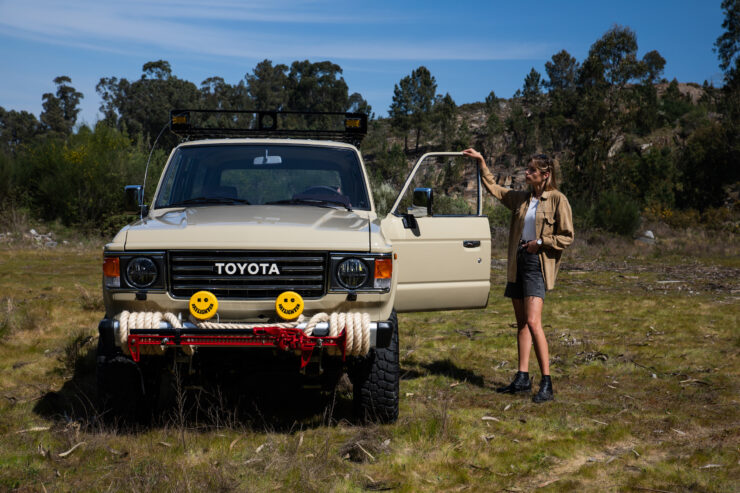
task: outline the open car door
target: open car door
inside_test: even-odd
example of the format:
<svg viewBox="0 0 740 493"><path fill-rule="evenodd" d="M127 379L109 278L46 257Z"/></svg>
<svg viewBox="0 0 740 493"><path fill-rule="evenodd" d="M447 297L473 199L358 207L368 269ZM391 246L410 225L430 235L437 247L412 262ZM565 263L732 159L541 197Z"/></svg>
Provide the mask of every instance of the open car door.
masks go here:
<svg viewBox="0 0 740 493"><path fill-rule="evenodd" d="M479 173L473 160L464 157L458 152L435 152L423 155L414 166L389 213L380 223L384 235L392 241L395 258L394 275L397 283L394 306L398 312L455 309L481 308L486 306L490 287L491 234L487 216L482 214L482 193ZM477 202L471 206L461 195L464 190L476 192ZM470 187L464 184L464 176L475 176L475 182ZM465 166L470 170L466 175Z"/></svg>

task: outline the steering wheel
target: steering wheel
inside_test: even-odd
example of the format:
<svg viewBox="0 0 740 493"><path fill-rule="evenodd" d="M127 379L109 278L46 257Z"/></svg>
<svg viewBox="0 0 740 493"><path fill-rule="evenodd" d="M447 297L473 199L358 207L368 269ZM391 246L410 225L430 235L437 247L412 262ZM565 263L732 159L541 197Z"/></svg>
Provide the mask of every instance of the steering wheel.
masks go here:
<svg viewBox="0 0 740 493"><path fill-rule="evenodd" d="M306 189L301 192L301 195L315 195L328 194L338 196L345 196L333 187L324 185L319 186L313 186Z"/></svg>

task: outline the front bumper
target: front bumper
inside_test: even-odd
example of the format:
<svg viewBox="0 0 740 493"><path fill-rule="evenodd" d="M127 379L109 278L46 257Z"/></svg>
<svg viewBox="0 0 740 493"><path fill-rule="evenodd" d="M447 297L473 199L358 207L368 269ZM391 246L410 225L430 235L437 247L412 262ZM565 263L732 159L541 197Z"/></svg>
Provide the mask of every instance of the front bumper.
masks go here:
<svg viewBox="0 0 740 493"><path fill-rule="evenodd" d="M272 326L238 329L202 329L190 322L183 322L183 328L176 328L166 321L161 321L157 329L144 329L130 328L127 340L127 347L133 360L139 362L141 355L141 348L147 346L159 347L163 349L183 347L187 346L196 349L200 347L214 347L275 348L287 351L293 351L301 354L301 369L307 365L315 349L336 348L344 361L346 342L344 329L337 337L329 337L329 323L319 322L310 336L304 334L305 323L293 328ZM392 321L371 322L369 328L370 348L384 348L389 346L395 328ZM102 348L114 348L118 339L119 322L114 319L105 318L98 324Z"/></svg>

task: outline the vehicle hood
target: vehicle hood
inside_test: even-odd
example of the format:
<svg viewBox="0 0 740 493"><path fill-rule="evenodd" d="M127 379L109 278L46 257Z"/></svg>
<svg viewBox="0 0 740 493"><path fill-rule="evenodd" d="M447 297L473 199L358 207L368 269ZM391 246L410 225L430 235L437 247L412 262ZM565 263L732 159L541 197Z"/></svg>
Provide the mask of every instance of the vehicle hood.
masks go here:
<svg viewBox="0 0 740 493"><path fill-rule="evenodd" d="M128 226L121 232L125 234L125 250L202 249L290 249L368 251L370 239L368 214L365 210L356 212L340 209L309 206L273 206L227 205L155 210L147 217Z"/></svg>

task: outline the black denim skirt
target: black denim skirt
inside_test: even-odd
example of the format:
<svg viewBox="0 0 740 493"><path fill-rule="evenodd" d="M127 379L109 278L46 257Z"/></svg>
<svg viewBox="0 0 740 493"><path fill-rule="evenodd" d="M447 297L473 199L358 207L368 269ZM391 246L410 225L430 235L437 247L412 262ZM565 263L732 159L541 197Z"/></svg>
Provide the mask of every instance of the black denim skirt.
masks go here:
<svg viewBox="0 0 740 493"><path fill-rule="evenodd" d="M519 247L517 253L517 277L516 282L508 282L506 286L504 296L515 299L522 299L526 297L538 297L544 300L546 291L540 263L539 254L527 252L525 248Z"/></svg>

